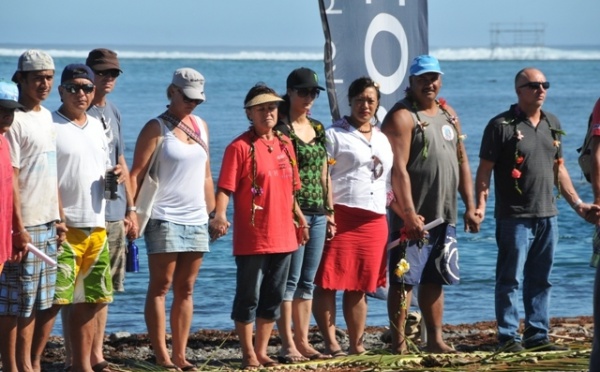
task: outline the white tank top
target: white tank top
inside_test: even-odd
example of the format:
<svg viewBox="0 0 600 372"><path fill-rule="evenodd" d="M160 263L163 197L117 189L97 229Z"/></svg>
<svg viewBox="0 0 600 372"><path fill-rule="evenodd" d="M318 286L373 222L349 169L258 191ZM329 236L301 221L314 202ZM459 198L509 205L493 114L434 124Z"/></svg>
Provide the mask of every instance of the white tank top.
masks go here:
<svg viewBox="0 0 600 372"><path fill-rule="evenodd" d="M204 189L207 158L207 152L197 143L187 144L175 137L171 130L166 127L162 119L158 118L164 138L161 151L156 159L159 163L158 176L159 185L152 211L151 218L158 219L185 225L202 225L208 222ZM208 144L207 134L204 132L201 118L194 116L200 132L200 137Z"/></svg>

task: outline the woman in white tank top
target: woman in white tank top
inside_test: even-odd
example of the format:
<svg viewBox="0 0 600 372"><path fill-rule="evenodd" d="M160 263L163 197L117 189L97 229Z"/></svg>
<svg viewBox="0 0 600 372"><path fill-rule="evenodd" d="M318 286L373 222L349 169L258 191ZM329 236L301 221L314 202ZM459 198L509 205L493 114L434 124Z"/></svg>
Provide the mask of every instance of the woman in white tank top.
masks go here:
<svg viewBox="0 0 600 372"><path fill-rule="evenodd" d="M169 368L176 367L187 370L195 370L193 365L185 359L185 353L193 312L193 289L205 252L209 252L208 213L214 209L214 190L209 161L208 142L208 129L204 120L192 114L193 110L205 100L203 75L190 68L182 68L175 71L172 82L167 89L167 96L170 101L167 111L145 125L137 140L131 174L132 189L137 197L154 152L158 151L156 156L158 187L144 234L147 251L150 276L145 305L145 316L148 332L158 365ZM173 301L171 305L172 355L170 357L166 344L166 310L165 297L173 285Z"/></svg>

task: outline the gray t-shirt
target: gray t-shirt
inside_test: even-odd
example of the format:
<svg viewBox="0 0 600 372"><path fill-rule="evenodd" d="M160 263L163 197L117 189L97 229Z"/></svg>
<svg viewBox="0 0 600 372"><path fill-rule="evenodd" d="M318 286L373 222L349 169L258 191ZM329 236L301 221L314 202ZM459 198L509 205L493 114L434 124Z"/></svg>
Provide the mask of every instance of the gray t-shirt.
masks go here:
<svg viewBox="0 0 600 372"><path fill-rule="evenodd" d="M458 133L440 108L435 116L428 116L419 110L420 121L427 122L424 133L428 149L428 154L426 158L421 154L425 144L422 134L422 127L418 126L416 115L411 111L414 123L410 152L407 167L411 183L413 201L417 214L422 215L427 223L441 217L447 223L455 225L457 221L457 195L459 179L459 172L457 148ZM396 104L389 113L391 113L402 107L412 107L411 103L405 99ZM394 230L398 225L398 217L394 214L392 220Z"/></svg>
<svg viewBox="0 0 600 372"><path fill-rule="evenodd" d="M124 150L121 126L121 116L119 111L116 106L107 100L104 107L91 106L88 110L88 114L100 120L103 125L105 133L107 137L109 145L109 157L112 167L116 165L120 156L124 154ZM126 209L126 197L124 184L119 184L117 194L117 200L107 200L105 217L107 221L119 221L125 219Z"/></svg>
<svg viewBox="0 0 600 372"><path fill-rule="evenodd" d="M528 119L516 112L516 105L512 105L510 109L491 119L484 131L480 151L480 158L494 162L495 218L539 218L555 216L558 212L555 204L554 175L554 162L557 156L562 157L562 145L555 146L555 141L561 141L558 131L562 128L559 121L552 113L543 112L540 122L535 128ZM520 178L516 179L518 186L522 193L518 193L512 173L516 167L521 173ZM518 156L523 156L523 162L515 167L515 154L516 146L518 146Z"/></svg>

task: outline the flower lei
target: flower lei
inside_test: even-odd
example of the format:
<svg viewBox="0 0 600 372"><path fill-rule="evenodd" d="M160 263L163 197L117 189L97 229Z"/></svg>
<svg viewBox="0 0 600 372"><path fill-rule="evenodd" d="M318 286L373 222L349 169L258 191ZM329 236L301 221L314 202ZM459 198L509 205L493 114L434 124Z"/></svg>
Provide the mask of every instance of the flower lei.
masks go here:
<svg viewBox="0 0 600 372"><path fill-rule="evenodd" d="M457 135L457 152L458 164L461 164L463 159L463 152L460 143L466 139L466 135L461 134L457 126L458 118L450 114L447 108L447 102L444 98L435 99L435 102L438 107L443 113L447 120L453 127ZM421 151L421 155L423 159L427 159L428 155L429 141L425 134L425 130L429 123L421 120L419 113L419 107L416 100L412 96L410 86L405 89L406 98L412 102L411 108L417 119L417 126L419 127L423 144L423 148Z"/></svg>
<svg viewBox="0 0 600 372"><path fill-rule="evenodd" d="M255 203L255 198L263 194L264 190L257 182L257 165L255 144L259 137L251 126L248 130L254 135L250 142L250 156L252 164L251 187L252 200L251 215L251 225L254 226L256 210L262 210L263 208ZM277 130L272 130L278 140L281 151L286 154L292 167L292 175L296 166L296 162L290 153L287 147L287 141L283 138L283 134ZM296 182L296 178L292 176L293 188L293 193L295 196Z"/></svg>
<svg viewBox="0 0 600 372"><path fill-rule="evenodd" d="M522 120L524 114L516 104L511 106L509 111L513 114L511 118L502 122L503 125L513 125L513 137L516 141L515 145L514 160L513 168L511 172L511 176L514 180L515 189L519 194L523 194L518 181L522 175L521 165L523 164L525 159L523 154L519 149L519 143L524 137L518 126ZM567 135L564 131L560 129L553 128L548 120L546 120L553 139L553 146L557 149L554 155L555 163L559 165L564 163L564 159L560 155L560 135ZM558 169L554 170L557 190L557 198L561 198L561 188L560 181L558 178Z"/></svg>

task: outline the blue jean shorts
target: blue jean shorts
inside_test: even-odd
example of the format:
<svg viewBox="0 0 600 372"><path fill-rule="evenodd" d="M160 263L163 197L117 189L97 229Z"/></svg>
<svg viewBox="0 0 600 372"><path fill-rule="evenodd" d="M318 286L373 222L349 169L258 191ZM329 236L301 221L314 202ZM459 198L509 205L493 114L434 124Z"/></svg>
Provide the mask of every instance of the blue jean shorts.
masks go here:
<svg viewBox="0 0 600 372"><path fill-rule="evenodd" d="M196 252L200 253L209 252L209 241L208 224L198 225L184 225L162 220L154 219L150 219L145 230L144 237L145 243L147 250L147 254L168 253L175 253Z"/></svg>

